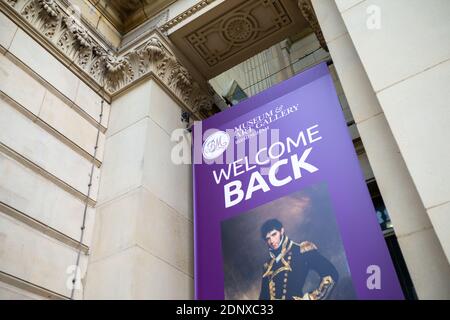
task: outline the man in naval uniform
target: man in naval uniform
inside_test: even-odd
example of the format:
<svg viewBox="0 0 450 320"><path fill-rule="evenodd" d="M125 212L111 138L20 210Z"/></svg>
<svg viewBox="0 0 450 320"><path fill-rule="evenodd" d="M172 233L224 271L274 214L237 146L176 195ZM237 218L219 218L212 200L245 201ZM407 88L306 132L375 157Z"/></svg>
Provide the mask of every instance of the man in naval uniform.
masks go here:
<svg viewBox="0 0 450 320"><path fill-rule="evenodd" d="M264 264L261 289L259 300L284 300L288 299L301 300L318 300L327 299L338 281L338 272L331 262L321 255L314 243L307 241L302 242L298 244L288 238L280 221L276 219L272 219L265 222L261 228L261 234L269 249L270 259ZM322 279L316 289L311 292L303 292L303 288L309 271L316 271Z"/></svg>

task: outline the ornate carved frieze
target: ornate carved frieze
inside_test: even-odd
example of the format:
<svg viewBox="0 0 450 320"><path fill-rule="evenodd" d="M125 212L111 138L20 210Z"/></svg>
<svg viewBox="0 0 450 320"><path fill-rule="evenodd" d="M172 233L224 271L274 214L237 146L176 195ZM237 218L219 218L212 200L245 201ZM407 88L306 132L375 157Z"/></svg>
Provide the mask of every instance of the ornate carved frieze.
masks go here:
<svg viewBox="0 0 450 320"><path fill-rule="evenodd" d="M39 3L49 16L53 17L57 17L59 12L58 9L58 8L54 0L39 0Z"/></svg>
<svg viewBox="0 0 450 320"><path fill-rule="evenodd" d="M6 0L7 3L13 7L14 7L17 1L18 0Z"/></svg>
<svg viewBox="0 0 450 320"><path fill-rule="evenodd" d="M157 31L151 34L145 42L119 55L100 42L83 26L78 17L72 15L69 8L54 0L0 0L1 7L7 7L15 11L16 17L10 15L13 20L18 16L27 23L31 30L45 39L47 47L56 49L73 64L81 71L81 75L87 77L105 90L108 95L113 96L131 85L137 80L151 73L168 87L172 93L180 99L190 111L196 113L197 117L209 113L213 103L212 97L195 82L187 70L176 58L167 47Z"/></svg>
<svg viewBox="0 0 450 320"><path fill-rule="evenodd" d="M92 41L85 28L80 25L79 25L77 20L72 16L65 16L67 17L63 17L63 21L67 27L68 30L79 43L82 47L89 48L93 47L92 46Z"/></svg>

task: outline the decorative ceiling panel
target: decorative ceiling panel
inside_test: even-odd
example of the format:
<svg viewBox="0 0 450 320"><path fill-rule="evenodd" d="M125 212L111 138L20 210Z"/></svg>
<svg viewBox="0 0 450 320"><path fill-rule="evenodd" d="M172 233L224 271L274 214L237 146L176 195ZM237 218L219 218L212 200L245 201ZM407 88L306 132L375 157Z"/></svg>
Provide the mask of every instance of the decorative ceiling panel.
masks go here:
<svg viewBox="0 0 450 320"><path fill-rule="evenodd" d="M191 61L205 77L209 79L227 70L237 64L291 35L299 32L309 26L302 14L295 0L227 0L170 34L169 37L172 41Z"/></svg>

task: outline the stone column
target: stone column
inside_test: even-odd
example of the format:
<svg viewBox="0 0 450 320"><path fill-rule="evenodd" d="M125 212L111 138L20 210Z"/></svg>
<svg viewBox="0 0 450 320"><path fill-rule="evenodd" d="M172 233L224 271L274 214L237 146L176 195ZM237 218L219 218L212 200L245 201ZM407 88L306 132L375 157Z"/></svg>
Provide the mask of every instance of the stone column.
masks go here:
<svg viewBox="0 0 450 320"><path fill-rule="evenodd" d="M382 195L392 220L397 237L419 298L424 299L450 299L450 270L449 265L438 238L428 216L401 152L394 138L392 131L362 63L336 5L333 0L313 0L312 4L342 85ZM371 39L366 39L366 45ZM373 51L374 56L379 51Z"/></svg>
<svg viewBox="0 0 450 320"><path fill-rule="evenodd" d="M193 259L192 192L191 169L190 165L176 165L171 162L171 150L174 144L170 139L173 129L186 126L181 121L181 108L159 83L151 78L127 91L111 103L110 127L107 133L103 171L101 177L92 251L88 268L85 299L193 299Z"/></svg>
<svg viewBox="0 0 450 320"><path fill-rule="evenodd" d="M284 80L288 79L294 75L294 72L290 56L290 48L292 44L290 40L288 39L284 39L280 44L281 54L279 57L281 63L280 63L283 68L281 72Z"/></svg>

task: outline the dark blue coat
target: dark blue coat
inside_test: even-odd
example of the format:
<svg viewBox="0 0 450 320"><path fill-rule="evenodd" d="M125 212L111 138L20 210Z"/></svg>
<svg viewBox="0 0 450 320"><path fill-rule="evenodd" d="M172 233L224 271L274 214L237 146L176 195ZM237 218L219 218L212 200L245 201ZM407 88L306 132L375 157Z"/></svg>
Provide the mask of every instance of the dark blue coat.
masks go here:
<svg viewBox="0 0 450 320"><path fill-rule="evenodd" d="M278 263L275 255L264 264L262 282L259 300L292 299L300 300L302 299L313 300L326 299L338 281L338 273L336 269L330 261L320 254L316 246L311 242L306 241L299 244L292 241L286 236L283 242ZM308 274L312 271L317 272L321 278L321 280L316 289L311 292L303 292L303 288Z"/></svg>

